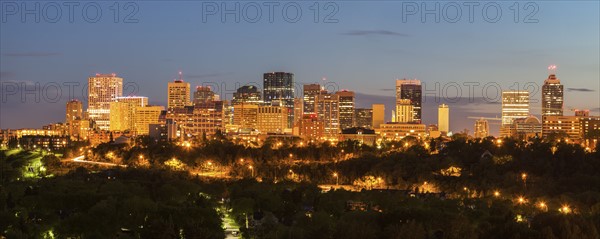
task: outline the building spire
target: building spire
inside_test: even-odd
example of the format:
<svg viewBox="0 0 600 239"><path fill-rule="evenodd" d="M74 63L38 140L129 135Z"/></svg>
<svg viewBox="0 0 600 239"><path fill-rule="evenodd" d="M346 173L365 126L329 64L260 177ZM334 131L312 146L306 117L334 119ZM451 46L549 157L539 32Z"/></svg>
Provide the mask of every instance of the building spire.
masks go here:
<svg viewBox="0 0 600 239"><path fill-rule="evenodd" d="M553 64L549 66L548 66L547 70L548 69L549 76L550 75L555 75L556 73L557 66Z"/></svg>

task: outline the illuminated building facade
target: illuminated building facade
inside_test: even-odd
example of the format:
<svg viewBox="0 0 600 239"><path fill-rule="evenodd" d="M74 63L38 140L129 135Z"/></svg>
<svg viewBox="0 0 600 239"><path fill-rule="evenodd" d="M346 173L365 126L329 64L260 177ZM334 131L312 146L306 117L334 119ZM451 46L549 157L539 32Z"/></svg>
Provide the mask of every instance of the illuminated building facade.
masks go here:
<svg viewBox="0 0 600 239"><path fill-rule="evenodd" d="M352 91L343 90L335 93L339 98L339 120L340 128L343 129L350 128L354 126L355 117L354 113L355 105L355 93Z"/></svg>
<svg viewBox="0 0 600 239"><path fill-rule="evenodd" d="M117 76L114 74L97 74L94 76L88 78L88 106L87 111L89 119L95 121L97 127L102 130L109 130L110 126L110 102L114 101L115 98L122 96L123 90L123 79Z"/></svg>

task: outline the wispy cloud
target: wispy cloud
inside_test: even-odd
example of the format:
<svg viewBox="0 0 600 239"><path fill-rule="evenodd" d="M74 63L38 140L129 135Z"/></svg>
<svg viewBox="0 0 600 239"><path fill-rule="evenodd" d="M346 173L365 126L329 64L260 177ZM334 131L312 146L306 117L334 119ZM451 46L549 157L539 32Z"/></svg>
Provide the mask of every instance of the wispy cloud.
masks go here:
<svg viewBox="0 0 600 239"><path fill-rule="evenodd" d="M593 92L596 90L585 88L567 88L569 92L570 91L585 92Z"/></svg>
<svg viewBox="0 0 600 239"><path fill-rule="evenodd" d="M43 57L56 56L61 55L61 53L53 52L15 52L11 53L7 53L3 54L4 56L13 57Z"/></svg>
<svg viewBox="0 0 600 239"><path fill-rule="evenodd" d="M379 90L383 91L395 91L395 89L389 88L384 88Z"/></svg>
<svg viewBox="0 0 600 239"><path fill-rule="evenodd" d="M351 30L340 34L342 35L357 36L370 36L374 35L389 36L393 36L406 37L410 36L408 34L396 32L388 30Z"/></svg>

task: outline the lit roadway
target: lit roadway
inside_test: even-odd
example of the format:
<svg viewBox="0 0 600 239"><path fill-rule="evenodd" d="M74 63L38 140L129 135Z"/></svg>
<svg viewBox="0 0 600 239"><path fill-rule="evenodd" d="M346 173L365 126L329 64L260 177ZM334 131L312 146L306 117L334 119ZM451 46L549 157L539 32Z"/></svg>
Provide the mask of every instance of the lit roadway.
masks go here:
<svg viewBox="0 0 600 239"><path fill-rule="evenodd" d="M222 224L225 231L226 237L226 239L233 239L240 238L241 234L240 236L239 226L231 216L229 212L222 202L219 202L220 206L218 210L223 213L224 217L222 219Z"/></svg>
<svg viewBox="0 0 600 239"><path fill-rule="evenodd" d="M127 165L122 165L113 163L105 162L100 162L84 160L85 156L83 155L72 158L64 160L66 162L71 162L88 164L92 164L104 166L115 167L117 166L122 167L127 167Z"/></svg>

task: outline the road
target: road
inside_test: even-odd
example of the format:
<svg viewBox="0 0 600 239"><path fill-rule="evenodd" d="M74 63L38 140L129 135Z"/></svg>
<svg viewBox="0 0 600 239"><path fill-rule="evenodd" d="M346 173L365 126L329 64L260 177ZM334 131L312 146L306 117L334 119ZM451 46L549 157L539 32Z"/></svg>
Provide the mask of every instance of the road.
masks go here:
<svg viewBox="0 0 600 239"><path fill-rule="evenodd" d="M223 213L224 217L222 219L222 225L225 230L226 239L237 239L241 238L240 229L239 231L239 226L231 216L229 212L225 206L221 201L220 204L219 210Z"/></svg>
<svg viewBox="0 0 600 239"><path fill-rule="evenodd" d="M66 162L71 162L88 164L92 164L105 166L114 167L127 167L127 165L124 165L106 162L102 162L90 161L84 160L86 156L82 155L73 158L64 160Z"/></svg>

